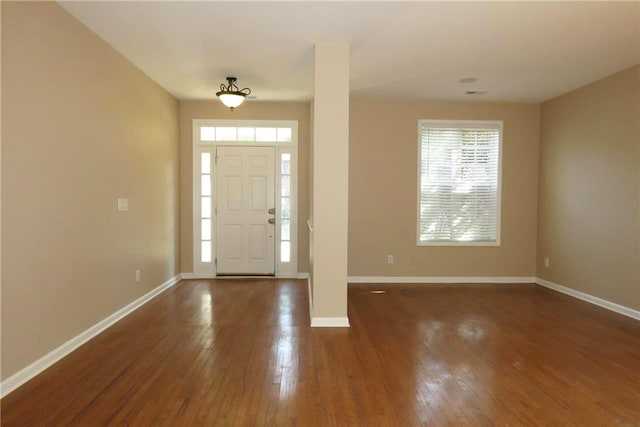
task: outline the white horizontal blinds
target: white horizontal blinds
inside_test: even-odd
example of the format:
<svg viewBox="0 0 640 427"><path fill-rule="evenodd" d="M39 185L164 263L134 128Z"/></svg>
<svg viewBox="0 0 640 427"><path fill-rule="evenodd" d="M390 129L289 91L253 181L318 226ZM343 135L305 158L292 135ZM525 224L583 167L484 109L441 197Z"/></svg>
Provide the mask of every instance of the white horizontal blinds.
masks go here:
<svg viewBox="0 0 640 427"><path fill-rule="evenodd" d="M495 242L497 238L497 228L499 193L500 123L448 122L421 122L421 169L419 238L421 242L449 242L453 241L484 242Z"/></svg>

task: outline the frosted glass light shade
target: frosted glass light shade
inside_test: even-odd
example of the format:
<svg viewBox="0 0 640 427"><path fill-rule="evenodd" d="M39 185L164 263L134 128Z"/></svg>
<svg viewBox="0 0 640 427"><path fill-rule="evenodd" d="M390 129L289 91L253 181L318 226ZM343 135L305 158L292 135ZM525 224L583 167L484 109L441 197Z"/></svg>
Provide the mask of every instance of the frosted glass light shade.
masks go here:
<svg viewBox="0 0 640 427"><path fill-rule="evenodd" d="M217 96L226 107L233 108L237 107L243 103L245 99L244 95L229 93L224 93Z"/></svg>

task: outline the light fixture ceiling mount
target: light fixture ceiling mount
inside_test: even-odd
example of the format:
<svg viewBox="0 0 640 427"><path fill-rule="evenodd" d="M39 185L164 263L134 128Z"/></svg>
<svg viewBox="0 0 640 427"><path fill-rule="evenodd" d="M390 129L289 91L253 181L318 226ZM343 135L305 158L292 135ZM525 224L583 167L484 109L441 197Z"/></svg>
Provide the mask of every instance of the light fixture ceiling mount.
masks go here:
<svg viewBox="0 0 640 427"><path fill-rule="evenodd" d="M216 95L224 105L228 107L233 111L235 107L237 107L242 104L247 96L251 94L251 89L247 88L239 89L236 84L237 78L235 77L225 77L229 84L225 85L224 83L220 85L220 91L217 92Z"/></svg>

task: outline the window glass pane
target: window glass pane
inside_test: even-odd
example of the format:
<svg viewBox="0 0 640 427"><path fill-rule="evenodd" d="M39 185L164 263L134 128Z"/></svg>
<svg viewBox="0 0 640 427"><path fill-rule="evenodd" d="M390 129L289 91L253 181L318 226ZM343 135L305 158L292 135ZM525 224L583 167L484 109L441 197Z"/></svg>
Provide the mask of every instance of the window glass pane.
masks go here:
<svg viewBox="0 0 640 427"><path fill-rule="evenodd" d="M290 242L288 241L282 241L281 243L280 260L281 262L286 263L290 262Z"/></svg>
<svg viewBox="0 0 640 427"><path fill-rule="evenodd" d="M291 128L278 128L277 131L277 141L280 142L290 142L291 140L292 131Z"/></svg>
<svg viewBox="0 0 640 427"><path fill-rule="evenodd" d="M211 218L211 197L201 197L201 218Z"/></svg>
<svg viewBox="0 0 640 427"><path fill-rule="evenodd" d="M211 175L205 174L206 175L201 175L201 195L204 196L210 196L211 194Z"/></svg>
<svg viewBox="0 0 640 427"><path fill-rule="evenodd" d="M276 128L256 128L256 141L263 142L273 142L277 141L276 134Z"/></svg>
<svg viewBox="0 0 640 427"><path fill-rule="evenodd" d="M237 127L216 127L216 141L237 141Z"/></svg>
<svg viewBox="0 0 640 427"><path fill-rule="evenodd" d="M200 140L203 141L215 141L215 127L201 127L200 130Z"/></svg>
<svg viewBox="0 0 640 427"><path fill-rule="evenodd" d="M255 128L251 127L239 127L237 131L237 140L240 141L255 141Z"/></svg>
<svg viewBox="0 0 640 427"><path fill-rule="evenodd" d="M201 170L200 172L204 174L210 174L211 172L211 157L210 153L201 153Z"/></svg>
<svg viewBox="0 0 640 427"><path fill-rule="evenodd" d="M282 197L281 200L281 218L290 218L290 199L287 197Z"/></svg>
<svg viewBox="0 0 640 427"><path fill-rule="evenodd" d="M201 222L201 240L212 240L211 223L212 223L211 219L202 219Z"/></svg>
<svg viewBox="0 0 640 427"><path fill-rule="evenodd" d="M286 240L290 240L290 220L286 219L288 220L281 220L281 240L285 241Z"/></svg>
<svg viewBox="0 0 640 427"><path fill-rule="evenodd" d="M212 258L212 254L211 247L212 246L211 241L202 241L201 244L201 262L211 262Z"/></svg>
<svg viewBox="0 0 640 427"><path fill-rule="evenodd" d="M281 167L281 174L284 175L290 175L291 173L291 154L289 153L284 153L282 154Z"/></svg>
<svg viewBox="0 0 640 427"><path fill-rule="evenodd" d="M290 196L290 176L286 175L284 175L283 177L282 175L281 191L281 195L284 196Z"/></svg>
<svg viewBox="0 0 640 427"><path fill-rule="evenodd" d="M420 147L421 161L419 210L420 222L418 233L420 242L496 242L498 234L497 214L498 210L499 178L499 158L501 131L499 125L489 126L488 122L483 122L479 125L475 122L427 123L421 124Z"/></svg>

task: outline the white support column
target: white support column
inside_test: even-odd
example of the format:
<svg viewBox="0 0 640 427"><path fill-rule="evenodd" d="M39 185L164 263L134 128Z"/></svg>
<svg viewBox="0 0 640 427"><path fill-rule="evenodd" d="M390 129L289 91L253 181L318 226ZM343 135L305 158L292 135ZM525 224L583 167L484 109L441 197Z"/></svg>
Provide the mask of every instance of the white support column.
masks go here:
<svg viewBox="0 0 640 427"><path fill-rule="evenodd" d="M349 47L344 44L316 44L315 49L313 120L313 201L312 205L313 233L311 250L313 254L312 279L312 313L311 326L349 327L347 312L348 179L349 110Z"/></svg>

